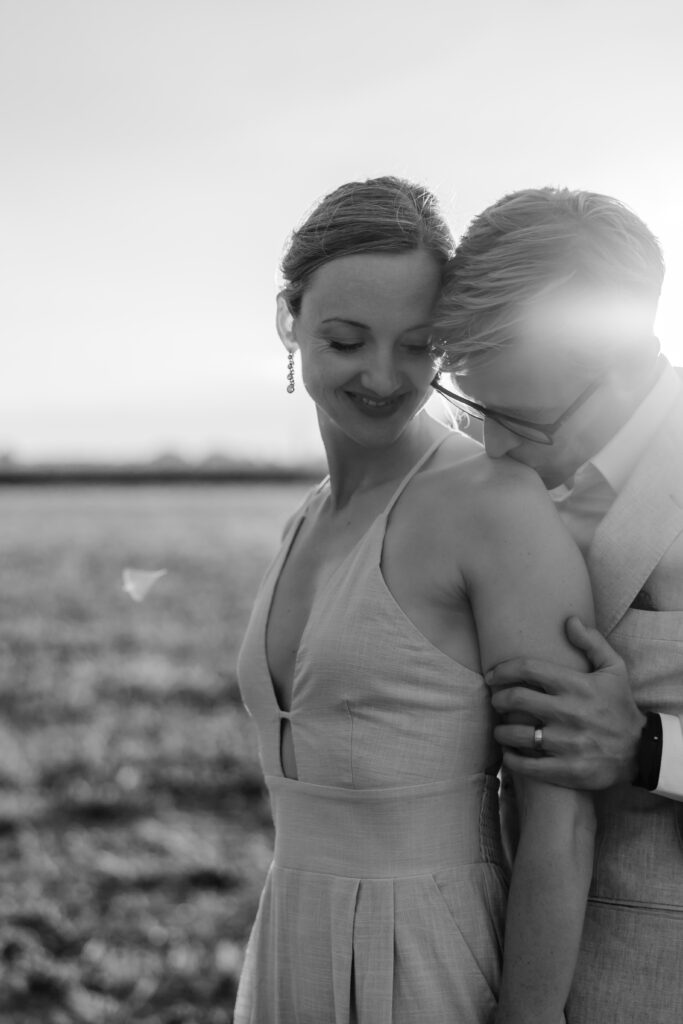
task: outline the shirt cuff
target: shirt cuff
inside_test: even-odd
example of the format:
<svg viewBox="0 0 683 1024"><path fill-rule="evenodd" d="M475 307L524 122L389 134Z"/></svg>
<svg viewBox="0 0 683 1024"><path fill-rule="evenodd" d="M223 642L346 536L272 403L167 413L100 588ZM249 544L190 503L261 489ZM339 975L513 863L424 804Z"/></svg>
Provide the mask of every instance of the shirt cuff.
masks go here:
<svg viewBox="0 0 683 1024"><path fill-rule="evenodd" d="M662 725L662 755L658 782L654 793L674 800L683 801L683 724L677 715L660 714Z"/></svg>

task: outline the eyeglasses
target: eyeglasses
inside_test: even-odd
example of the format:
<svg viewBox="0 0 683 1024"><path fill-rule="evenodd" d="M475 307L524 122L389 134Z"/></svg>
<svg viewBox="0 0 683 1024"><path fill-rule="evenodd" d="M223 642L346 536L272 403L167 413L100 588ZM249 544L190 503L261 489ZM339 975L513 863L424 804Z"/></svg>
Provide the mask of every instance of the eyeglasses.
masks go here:
<svg viewBox="0 0 683 1024"><path fill-rule="evenodd" d="M435 379L432 383L432 387L460 409L481 420L491 419L515 435L538 444L549 445L554 443L554 435L558 430L597 390L603 382L604 374L591 383L577 398L553 423L547 424L537 423L489 409L445 388Z"/></svg>

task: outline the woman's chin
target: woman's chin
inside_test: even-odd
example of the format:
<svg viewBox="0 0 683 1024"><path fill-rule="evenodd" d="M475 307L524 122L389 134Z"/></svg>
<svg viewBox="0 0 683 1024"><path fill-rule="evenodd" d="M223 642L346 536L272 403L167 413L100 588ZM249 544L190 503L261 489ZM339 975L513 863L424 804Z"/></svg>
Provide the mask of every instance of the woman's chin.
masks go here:
<svg viewBox="0 0 683 1024"><path fill-rule="evenodd" d="M361 447L383 449L396 443L409 427L414 417L408 418L402 417L394 418L390 421L380 420L365 424L353 423L346 422L342 423L337 422L337 427L349 441Z"/></svg>

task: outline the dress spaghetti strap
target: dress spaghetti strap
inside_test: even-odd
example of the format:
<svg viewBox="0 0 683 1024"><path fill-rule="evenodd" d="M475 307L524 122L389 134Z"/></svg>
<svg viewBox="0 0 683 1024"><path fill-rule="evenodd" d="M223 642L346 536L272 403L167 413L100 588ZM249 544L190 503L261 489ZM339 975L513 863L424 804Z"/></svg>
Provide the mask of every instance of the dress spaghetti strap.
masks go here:
<svg viewBox="0 0 683 1024"><path fill-rule="evenodd" d="M410 482L448 438L453 434L446 434L439 438L431 445L428 448L399 484L386 507L383 514L385 519L389 516L394 506Z"/></svg>
<svg viewBox="0 0 683 1024"><path fill-rule="evenodd" d="M311 504L314 499L323 489L329 482L329 473L322 480L308 491L297 510L287 521L283 534L283 541L295 531L306 517Z"/></svg>

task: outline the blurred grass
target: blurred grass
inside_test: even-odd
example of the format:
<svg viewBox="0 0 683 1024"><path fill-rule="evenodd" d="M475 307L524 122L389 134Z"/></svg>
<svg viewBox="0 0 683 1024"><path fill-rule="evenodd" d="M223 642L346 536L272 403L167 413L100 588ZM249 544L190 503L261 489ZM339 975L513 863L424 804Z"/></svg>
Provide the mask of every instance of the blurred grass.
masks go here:
<svg viewBox="0 0 683 1024"><path fill-rule="evenodd" d="M235 657L261 575L277 545L284 521L299 502L307 485L284 485L5 489L0 492L0 1016L1 1024L92 1024L139 1021L145 1024L229 1024L245 941L270 857L272 833L251 724L240 704L235 675ZM168 570L141 605L133 602L121 589L123 568Z"/></svg>

